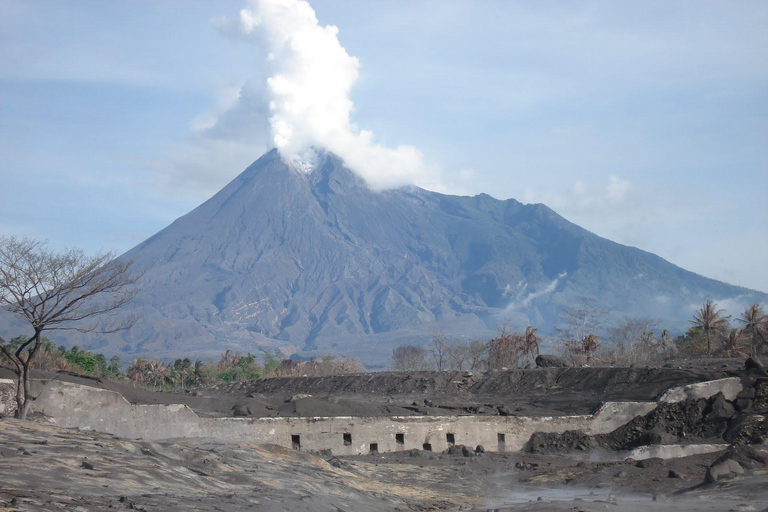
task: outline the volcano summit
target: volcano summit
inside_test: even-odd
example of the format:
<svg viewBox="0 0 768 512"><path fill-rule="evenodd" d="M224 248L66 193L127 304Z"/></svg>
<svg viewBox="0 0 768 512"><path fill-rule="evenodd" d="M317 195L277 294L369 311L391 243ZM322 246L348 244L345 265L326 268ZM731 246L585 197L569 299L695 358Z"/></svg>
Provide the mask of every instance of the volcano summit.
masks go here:
<svg viewBox="0 0 768 512"><path fill-rule="evenodd" d="M387 364L393 346L441 331L457 336L486 336L505 318L512 326L536 325L545 333L555 328L559 311L584 296L595 297L600 306L612 308L613 314L659 319L667 328L687 329L692 307L710 299L749 303L765 301L767 295L708 279L682 269L650 253L606 240L565 220L545 205L498 200L484 194L472 197L444 195L413 187L374 192L336 156L321 152L312 172L304 172L270 150L209 200L122 256L144 273L137 299L120 314L138 313L140 319L131 330L107 336L94 334L87 346L109 352L172 357L216 355L228 348L245 351L279 347L284 353L357 355L367 363Z"/></svg>

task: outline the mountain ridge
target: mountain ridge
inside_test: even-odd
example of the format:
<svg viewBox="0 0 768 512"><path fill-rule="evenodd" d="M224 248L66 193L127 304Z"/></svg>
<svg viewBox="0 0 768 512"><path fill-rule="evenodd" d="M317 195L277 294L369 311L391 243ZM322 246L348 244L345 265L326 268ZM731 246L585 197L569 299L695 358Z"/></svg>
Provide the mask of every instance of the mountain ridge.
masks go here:
<svg viewBox="0 0 768 512"><path fill-rule="evenodd" d="M538 326L545 333L555 327L559 311L584 296L596 297L600 306L613 307L616 315L658 318L671 329L684 330L695 306L708 299L765 302L768 295L715 281L682 269L649 252L612 242L573 224L543 204L526 205L513 199L499 200L488 195L450 196L412 186L374 192L335 155L320 152L315 170L307 174L285 162L275 149L258 159L210 199L121 256L144 272L136 300L120 314L138 313L140 321L128 331L109 336L89 335L88 347L108 352L169 357L217 355L228 348L246 351L278 348L284 353L357 355L367 364L386 365L394 345L419 341L438 331L465 337L488 337L505 318L513 327Z"/></svg>

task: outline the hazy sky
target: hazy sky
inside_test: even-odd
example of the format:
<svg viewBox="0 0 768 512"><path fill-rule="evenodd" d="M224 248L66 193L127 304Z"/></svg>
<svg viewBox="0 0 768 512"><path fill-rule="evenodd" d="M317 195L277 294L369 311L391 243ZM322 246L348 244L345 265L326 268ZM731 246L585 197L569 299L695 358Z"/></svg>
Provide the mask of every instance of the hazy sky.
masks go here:
<svg viewBox="0 0 768 512"><path fill-rule="evenodd" d="M362 129L372 132L369 147L385 152L401 146L414 152L414 181L452 193L475 194L545 203L570 220L604 237L656 253L682 267L722 280L768 292L768 6L767 2L646 1L629 2L399 1L311 1L321 26L336 25L341 48L358 59L336 83L320 85L347 90L353 106L347 128L356 138ZM51 240L52 245L125 251L212 195L271 146L264 87L274 70L294 72L296 63L281 56L265 62L270 44L233 28L246 2L0 1L0 234L22 234ZM304 84L329 78L321 66Z"/></svg>

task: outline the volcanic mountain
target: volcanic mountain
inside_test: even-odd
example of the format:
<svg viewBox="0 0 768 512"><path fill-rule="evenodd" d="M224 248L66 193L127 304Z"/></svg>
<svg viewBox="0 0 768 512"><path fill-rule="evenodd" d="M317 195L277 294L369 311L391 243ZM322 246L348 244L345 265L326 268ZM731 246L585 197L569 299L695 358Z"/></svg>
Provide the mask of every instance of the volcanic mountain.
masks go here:
<svg viewBox="0 0 768 512"><path fill-rule="evenodd" d="M764 302L767 295L708 279L682 269L650 253L606 240L569 222L544 205L497 199L484 194L472 197L444 195L413 187L374 192L336 156L323 152L311 172L301 172L272 149L209 200L122 256L144 272L138 297L122 314L138 313L139 321L128 332L88 338L88 347L111 353L167 357L216 355L228 348L245 351L279 348L285 353L358 355L366 364L387 364L392 348L399 343L417 341L439 331L452 336L483 337L495 330L504 318L513 326L536 325L546 334L555 327L560 310L587 295L620 315L659 319L666 328L685 330L694 308L708 299Z"/></svg>

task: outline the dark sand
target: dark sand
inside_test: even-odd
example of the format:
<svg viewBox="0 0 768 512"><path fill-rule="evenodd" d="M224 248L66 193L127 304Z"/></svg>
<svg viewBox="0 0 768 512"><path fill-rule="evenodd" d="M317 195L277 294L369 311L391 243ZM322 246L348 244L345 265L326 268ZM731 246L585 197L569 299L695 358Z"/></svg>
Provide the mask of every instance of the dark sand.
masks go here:
<svg viewBox="0 0 768 512"><path fill-rule="evenodd" d="M670 387L743 374L743 361L734 359L698 360L694 363L673 361L660 368L543 368L524 370L497 371L482 375L465 372L426 372L396 373L386 372L337 376L276 378L172 392L155 392L128 384L61 373L35 372L34 378L63 380L117 391L132 403L153 404L184 403L202 416L232 416L235 405L244 405L250 408L252 417L294 416L370 416L457 415L461 414L539 416L592 413L606 400L653 400ZM13 373L6 369L0 369L0 378L13 378ZM297 400L296 395L311 395Z"/></svg>
<svg viewBox="0 0 768 512"><path fill-rule="evenodd" d="M422 510L505 511L645 511L649 510L758 511L768 509L768 474L765 468L752 468L735 480L703 485L704 475L719 453L663 461L655 460L639 468L634 461L620 461L617 452L595 451L585 454L486 454L468 457L419 451L352 457L322 457L272 446L204 443L194 440L155 443L123 440L110 435L51 427L40 417L37 423L0 419L0 510L56 510L237 511L241 510L356 511ZM133 403L184 403L203 415L230 416L235 405L248 404L254 416L378 415L401 414L562 414L590 412L605 400L651 400L671 386L735 375L750 379L739 359L672 363L666 368L595 368L515 370L480 376L461 372L398 374L387 373L317 378L274 379L170 393L158 393L118 383L64 374L38 374L43 379L60 379L118 391ZM683 478L670 478L670 469ZM0 371L0 378L13 376Z"/></svg>
<svg viewBox="0 0 768 512"><path fill-rule="evenodd" d="M486 454L472 457L421 452L338 458L327 458L271 446L185 442L165 443L121 440L110 435L67 430L36 423L2 420L0 424L0 510L40 511L59 510L233 511L244 510L287 511L388 511L393 510L536 511L631 511L662 510L736 511L763 510L768 506L768 476L765 470L748 472L743 478L721 484L701 485L707 468L720 454L701 455L668 461L653 460L643 469L634 462L601 461L595 453L585 460L560 456ZM684 478L669 478L670 469Z"/></svg>

